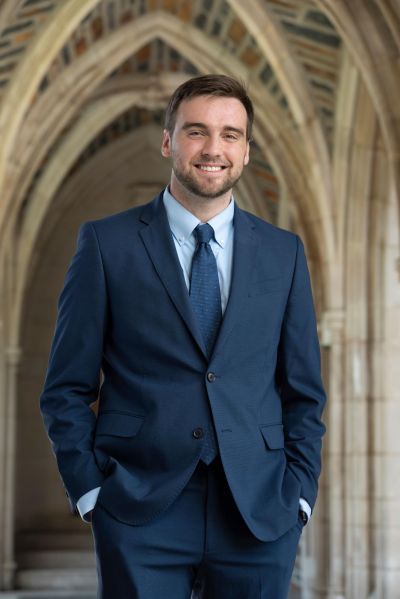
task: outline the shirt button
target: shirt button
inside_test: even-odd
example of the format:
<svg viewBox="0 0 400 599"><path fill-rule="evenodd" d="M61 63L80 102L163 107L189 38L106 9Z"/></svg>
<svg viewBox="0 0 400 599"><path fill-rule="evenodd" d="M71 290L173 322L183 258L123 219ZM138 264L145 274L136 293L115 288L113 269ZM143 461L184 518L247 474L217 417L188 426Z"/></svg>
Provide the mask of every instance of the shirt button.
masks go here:
<svg viewBox="0 0 400 599"><path fill-rule="evenodd" d="M196 428L192 431L192 435L195 439L199 439L203 438L204 434L204 433L203 429L199 427L200 428Z"/></svg>
<svg viewBox="0 0 400 599"><path fill-rule="evenodd" d="M216 373L210 372L208 373L207 374L207 378L208 382L212 383L215 382L216 378L217 378L215 374Z"/></svg>

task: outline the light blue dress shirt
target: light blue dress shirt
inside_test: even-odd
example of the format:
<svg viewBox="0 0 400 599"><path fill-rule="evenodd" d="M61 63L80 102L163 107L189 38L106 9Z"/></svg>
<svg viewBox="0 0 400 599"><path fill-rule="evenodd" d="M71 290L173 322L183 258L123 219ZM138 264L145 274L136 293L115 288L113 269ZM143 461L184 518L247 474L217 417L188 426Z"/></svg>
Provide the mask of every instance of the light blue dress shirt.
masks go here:
<svg viewBox="0 0 400 599"><path fill-rule="evenodd" d="M194 215L182 206L171 194L168 187L164 190L163 201L176 250L187 288L190 288L190 274L193 255L196 248L196 239L193 231L201 221ZM216 216L207 222L214 228L214 239L210 240L210 245L216 259L220 287L222 314L224 314L229 296L231 282L234 232L234 199L232 199L228 206ZM100 489L99 486L83 495L77 502L77 508L82 518L95 506ZM311 509L306 500L300 497L300 506L310 518Z"/></svg>
<svg viewBox="0 0 400 599"><path fill-rule="evenodd" d="M187 288L190 289L190 277L193 255L196 248L196 239L193 231L201 221L173 198L168 188L165 189L163 198L166 211L173 238ZM229 296L231 281L234 231L233 227L234 207L234 200L232 199L227 208L208 221L214 230L214 239L210 239L210 245L216 259L220 287L222 314L224 314Z"/></svg>

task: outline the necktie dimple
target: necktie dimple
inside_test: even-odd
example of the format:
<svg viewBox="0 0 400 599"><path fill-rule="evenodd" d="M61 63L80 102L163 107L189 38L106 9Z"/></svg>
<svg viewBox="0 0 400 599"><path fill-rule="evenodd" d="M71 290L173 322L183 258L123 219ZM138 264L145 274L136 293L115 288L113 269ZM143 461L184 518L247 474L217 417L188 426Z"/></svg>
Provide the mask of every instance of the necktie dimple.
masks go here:
<svg viewBox="0 0 400 599"><path fill-rule="evenodd" d="M205 343L208 355L210 355L221 323L222 315L220 290L216 260L209 243L214 234L213 228L208 224L197 225L194 233L197 238L198 244L193 257L190 282L190 299L199 323L201 332ZM212 422L205 437L201 460L209 465L218 454L217 443Z"/></svg>
<svg viewBox="0 0 400 599"><path fill-rule="evenodd" d="M195 228L194 233L197 238L198 244L193 257L190 284L190 299L195 313L197 317L206 347L208 355L210 355L221 323L222 315L220 290L216 260L209 243L214 234L213 228L208 223L199 225Z"/></svg>

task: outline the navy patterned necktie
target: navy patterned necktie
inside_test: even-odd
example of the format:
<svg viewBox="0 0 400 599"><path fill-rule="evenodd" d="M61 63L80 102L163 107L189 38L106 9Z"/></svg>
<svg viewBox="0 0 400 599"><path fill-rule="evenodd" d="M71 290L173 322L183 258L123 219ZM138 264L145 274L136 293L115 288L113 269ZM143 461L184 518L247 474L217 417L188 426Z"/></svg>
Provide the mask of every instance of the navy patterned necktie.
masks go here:
<svg viewBox="0 0 400 599"><path fill-rule="evenodd" d="M208 224L202 224L197 226L194 232L198 242L196 250L193 256L190 283L190 298L193 309L197 317L209 357L210 356L220 327L222 316L220 290L216 260L209 243L214 234L213 228ZM201 456L202 461L209 465L218 455L218 446L213 425L211 420L204 441L203 450Z"/></svg>
<svg viewBox="0 0 400 599"><path fill-rule="evenodd" d="M200 328L206 347L208 355L210 355L218 333L222 318L220 290L216 260L209 243L214 234L213 228L208 223L199 225L195 228L194 233L197 238L198 244L193 257L191 272L190 287L190 298L192 306L197 317Z"/></svg>

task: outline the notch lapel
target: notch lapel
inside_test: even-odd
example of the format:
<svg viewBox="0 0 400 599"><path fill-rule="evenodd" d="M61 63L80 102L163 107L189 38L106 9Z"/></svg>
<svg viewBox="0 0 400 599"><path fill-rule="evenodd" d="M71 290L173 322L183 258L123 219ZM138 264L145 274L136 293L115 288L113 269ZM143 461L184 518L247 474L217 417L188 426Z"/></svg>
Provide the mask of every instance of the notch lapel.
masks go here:
<svg viewBox="0 0 400 599"><path fill-rule="evenodd" d="M220 352L237 320L240 319L242 307L249 291L249 284L252 279L252 274L257 260L258 242L254 234L254 225L244 212L235 205L234 222L234 242L231 287L228 302L214 349L213 354Z"/></svg>
<svg viewBox="0 0 400 599"><path fill-rule="evenodd" d="M166 212L163 203L163 192L154 201L144 207L140 219L145 225L139 232L148 254L160 279L177 310L183 319L197 344L207 359L207 354L200 330L190 302L188 292L175 247Z"/></svg>

